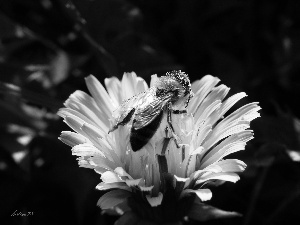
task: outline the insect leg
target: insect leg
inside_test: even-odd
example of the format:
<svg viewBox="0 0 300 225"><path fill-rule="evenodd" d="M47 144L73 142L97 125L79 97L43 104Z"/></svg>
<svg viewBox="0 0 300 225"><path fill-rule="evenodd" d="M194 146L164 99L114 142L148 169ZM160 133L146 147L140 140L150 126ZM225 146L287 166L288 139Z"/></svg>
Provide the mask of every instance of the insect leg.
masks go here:
<svg viewBox="0 0 300 225"><path fill-rule="evenodd" d="M178 142L179 137L175 134L174 126L173 128L172 121L172 105L170 102L167 106L167 122L169 126L171 129L172 134L174 138L174 141L178 149L179 148L181 147L179 145Z"/></svg>

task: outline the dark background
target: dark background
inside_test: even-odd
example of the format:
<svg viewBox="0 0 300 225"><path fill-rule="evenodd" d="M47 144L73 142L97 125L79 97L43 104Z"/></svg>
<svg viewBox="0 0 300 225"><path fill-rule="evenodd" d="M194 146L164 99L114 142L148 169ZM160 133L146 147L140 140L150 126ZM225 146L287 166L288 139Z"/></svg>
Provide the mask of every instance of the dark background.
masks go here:
<svg viewBox="0 0 300 225"><path fill-rule="evenodd" d="M64 145L57 138L62 130L70 130L55 113L71 93L78 89L86 91L84 77L93 73L102 83L105 77L116 76L120 78L124 72L134 71L149 82L151 74L161 75L170 70L181 69L188 73L192 81L199 79L206 74L211 74L220 78L224 84L232 88L231 94L244 90L250 96L243 102L260 101L262 117L252 123L256 138L248 144L246 150L229 156L243 160L249 165L237 184L227 183L213 189L213 198L210 204L223 209L242 213L244 217L219 221L210 221L204 224L298 224L300 205L300 162L288 155L291 150L299 154L300 111L299 107L300 87L300 14L297 0L274 1L270 0L150 0L72 0L0 0L0 191L0 224L74 224L113 224L116 218L101 214L101 210L95 204L103 193L94 189L101 179L94 171L78 167L76 159L71 154L70 147ZM31 217L11 216L16 211L21 212L32 212Z"/></svg>

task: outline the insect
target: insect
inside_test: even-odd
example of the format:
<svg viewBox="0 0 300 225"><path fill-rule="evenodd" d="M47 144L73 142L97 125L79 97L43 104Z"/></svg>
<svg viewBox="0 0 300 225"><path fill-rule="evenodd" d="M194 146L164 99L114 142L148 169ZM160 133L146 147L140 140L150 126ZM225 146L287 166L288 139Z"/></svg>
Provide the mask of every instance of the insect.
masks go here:
<svg viewBox="0 0 300 225"><path fill-rule="evenodd" d="M174 137L177 137L172 124L172 114L178 114L187 113L186 108L188 105L190 100L194 95L191 89L190 81L188 75L179 70L177 71L173 71L167 72L165 76L160 77L151 88L132 97L124 101L114 112L114 116L116 121L109 131L109 133L117 129L119 125L125 125L132 120L132 125L130 133L130 143L133 151L135 152L139 150L147 144L149 140L153 137L160 125L164 115L166 112L167 118L167 123ZM173 107L182 108L183 106L185 110L173 109ZM178 148L177 138L175 138L175 142Z"/></svg>

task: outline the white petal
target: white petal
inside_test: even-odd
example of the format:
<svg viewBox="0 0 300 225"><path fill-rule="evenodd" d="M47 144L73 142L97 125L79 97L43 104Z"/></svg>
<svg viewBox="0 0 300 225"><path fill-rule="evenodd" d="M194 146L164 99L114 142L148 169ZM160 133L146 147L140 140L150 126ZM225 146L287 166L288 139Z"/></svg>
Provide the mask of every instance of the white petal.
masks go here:
<svg viewBox="0 0 300 225"><path fill-rule="evenodd" d="M206 141L202 144L205 149L209 149L221 140L229 136L240 133L249 128L250 126L249 122L247 121L239 121L239 122L231 124L226 125L228 126L223 126L223 129L220 129L222 128L216 126L210 134L206 137Z"/></svg>
<svg viewBox="0 0 300 225"><path fill-rule="evenodd" d="M92 143L105 154L105 156L114 161L117 165L121 165L119 157L116 155L115 151L112 150L111 147L105 138L101 137L101 132L96 128L91 125L87 124L83 124L81 128L82 132L84 132L85 136L87 136ZM102 135L104 135L103 132Z"/></svg>
<svg viewBox="0 0 300 225"><path fill-rule="evenodd" d="M220 112L220 117L224 115L229 109L241 99L247 96L246 93L242 92L240 93L238 93L230 97L223 102Z"/></svg>
<svg viewBox="0 0 300 225"><path fill-rule="evenodd" d="M151 76L150 87L153 87L154 85L157 81L159 79L156 74L152 75Z"/></svg>
<svg viewBox="0 0 300 225"><path fill-rule="evenodd" d="M136 92L137 78L136 74L133 72L129 73L124 73L123 77L122 78L121 84L122 90L122 94L123 100L129 99L131 97L137 94Z"/></svg>
<svg viewBox="0 0 300 225"><path fill-rule="evenodd" d="M72 149L72 153L73 155L82 156L102 156L103 158L104 154L101 151L94 146L88 143L83 143L85 144L80 144L73 147Z"/></svg>
<svg viewBox="0 0 300 225"><path fill-rule="evenodd" d="M213 163L217 162L218 161L224 157L234 152L240 151L245 149L246 142L252 139L253 137L252 131L248 130L238 134L233 135L227 138L211 150L209 152L202 160L200 169L202 169Z"/></svg>
<svg viewBox="0 0 300 225"><path fill-rule="evenodd" d="M208 173L204 175L201 176L196 182L196 184L204 183L205 181L212 180L216 180L214 179L220 180L229 181L234 183L238 181L240 179L238 175L236 173L232 173L226 172L228 173Z"/></svg>
<svg viewBox="0 0 300 225"><path fill-rule="evenodd" d="M87 162L89 161L87 161L82 158L78 158L77 160L78 160L79 167L81 167L90 169L94 169L96 167L91 165Z"/></svg>
<svg viewBox="0 0 300 225"><path fill-rule="evenodd" d="M64 143L72 147L76 146L74 145L82 144L87 142L87 140L84 136L77 133L72 132L68 131L63 131L61 134L59 139Z"/></svg>
<svg viewBox="0 0 300 225"><path fill-rule="evenodd" d="M104 168L97 166L98 167L94 167L94 171L99 174L101 175L105 172L110 170L105 168Z"/></svg>
<svg viewBox="0 0 300 225"><path fill-rule="evenodd" d="M75 117L75 119L79 119L80 123L83 124L84 122L92 124L95 123L88 118L77 111L73 109L69 108L61 108L57 113L59 116L65 119L65 118L70 117L74 119Z"/></svg>
<svg viewBox="0 0 300 225"><path fill-rule="evenodd" d="M125 177L123 176L130 178L128 179L133 179L122 167L118 167L114 170L115 172L115 173L122 177Z"/></svg>
<svg viewBox="0 0 300 225"><path fill-rule="evenodd" d="M210 75L205 75L200 81L196 81L195 85L194 82L191 87L195 89L192 89L195 94L195 95L191 100L188 106L188 110L189 112L194 114L196 110L205 98L213 88L220 80L217 78Z"/></svg>
<svg viewBox="0 0 300 225"><path fill-rule="evenodd" d="M84 136L85 136L84 132L82 132L81 128L84 123L84 120L79 117L76 116L71 113L68 115L64 116L64 122L75 131L80 134ZM72 110L70 109L64 108L59 111L59 113L62 112L66 113L68 110ZM79 114L81 113L75 112L74 114L78 113Z"/></svg>
<svg viewBox="0 0 300 225"><path fill-rule="evenodd" d="M102 182L96 186L96 190L97 189L101 191L112 189L120 189L130 191L132 190L123 182L115 183L106 183Z"/></svg>
<svg viewBox="0 0 300 225"><path fill-rule="evenodd" d="M211 106L214 102L218 102L220 104L217 106L220 106L222 101L226 96L228 93L230 89L226 86L224 85L220 85L212 89L211 93L209 93L198 108L194 113L195 117L195 120L198 120L198 118L204 119L214 111L210 110L209 112L207 109L209 107L213 107ZM204 110L208 111L208 113L207 115L205 114L203 115ZM212 108L216 109L219 108L215 106ZM221 117L217 116L216 120Z"/></svg>
<svg viewBox="0 0 300 225"><path fill-rule="evenodd" d="M136 90L137 93L143 92L149 89L148 85L147 84L143 78L139 77L137 77L137 81Z"/></svg>
<svg viewBox="0 0 300 225"><path fill-rule="evenodd" d="M114 162L110 161L108 158L100 156L95 156L91 158L90 157L89 162L90 164L96 166L96 167L100 167L104 168L108 170L114 170L116 168L116 164L115 166Z"/></svg>
<svg viewBox="0 0 300 225"><path fill-rule="evenodd" d="M109 96L105 89L102 85L94 76L91 75L86 78L85 77L87 87L99 108L104 112L108 119L109 117L110 119L113 109L114 111L114 107L112 101Z"/></svg>
<svg viewBox="0 0 300 225"><path fill-rule="evenodd" d="M112 78L105 78L104 82L108 93L111 98L113 102L113 106L116 108L120 105L122 101L121 91L121 83L119 79L115 77L110 77Z"/></svg>
<svg viewBox="0 0 300 225"><path fill-rule="evenodd" d="M81 127L81 129L91 141L94 140L96 140L97 143L98 138L102 138L106 136L107 134L106 132L102 130L97 127L93 126L92 124L84 123Z"/></svg>
<svg viewBox="0 0 300 225"><path fill-rule="evenodd" d="M83 124L81 128L81 129L85 136L89 138L90 142L92 142L93 145L99 149L104 153L106 157L113 161L118 165L120 165L120 161L118 157L114 151L112 150L110 145L108 144L106 139L100 136L101 131L100 133L96 128L91 125L87 124Z"/></svg>
<svg viewBox="0 0 300 225"><path fill-rule="evenodd" d="M201 105L196 111L194 117L195 121L197 121L196 123L196 127L198 127L198 124L204 120L205 120L215 111L220 108L221 104L221 100L214 100L216 101L208 102L211 104L206 104L207 102L206 103Z"/></svg>
<svg viewBox="0 0 300 225"><path fill-rule="evenodd" d="M211 171L216 173L217 172L243 172L247 166L243 161L235 159L225 159L227 160L222 160L210 165L203 170L207 171Z"/></svg>
<svg viewBox="0 0 300 225"><path fill-rule="evenodd" d="M223 128L228 126L228 124L233 124L238 122L239 121L246 121L250 122L253 118L252 114L253 115L257 116L257 114L260 115L256 112L261 109L260 108L257 104L257 103L255 102L247 104L233 112L220 122L214 129L221 130L225 129Z"/></svg>
<svg viewBox="0 0 300 225"><path fill-rule="evenodd" d="M203 121L203 124L199 124L199 128L197 129L196 130L197 126L195 129L196 129L193 133L192 140L196 142L195 144L194 142L194 146L198 147L202 145L204 140L205 140L208 135L212 132L212 126L210 125L204 125L205 121Z"/></svg>
<svg viewBox="0 0 300 225"><path fill-rule="evenodd" d="M65 104L67 107L72 109L80 113L93 122L92 124L96 126L101 127L101 129L105 129L106 131L107 132L110 125L109 121L109 117L103 113L101 109L99 109L94 100L89 96L83 92L77 92L76 90L76 92L72 94L66 102ZM88 122L90 121L85 121Z"/></svg>
<svg viewBox="0 0 300 225"><path fill-rule="evenodd" d="M204 150L205 149L201 146L197 148L190 154L192 155L201 154Z"/></svg>
<svg viewBox="0 0 300 225"><path fill-rule="evenodd" d="M109 171L107 171L103 173L101 177L102 181L106 183L124 182L119 176L119 174L118 176L115 172Z"/></svg>

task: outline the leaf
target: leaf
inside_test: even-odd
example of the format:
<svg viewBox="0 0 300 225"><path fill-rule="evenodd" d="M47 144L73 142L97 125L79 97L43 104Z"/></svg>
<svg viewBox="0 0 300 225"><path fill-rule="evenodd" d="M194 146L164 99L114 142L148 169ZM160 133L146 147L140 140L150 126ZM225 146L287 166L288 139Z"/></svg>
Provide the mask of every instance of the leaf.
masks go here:
<svg viewBox="0 0 300 225"><path fill-rule="evenodd" d="M102 214L107 214L113 216L118 216L122 215L127 212L131 211L131 209L128 204L128 201L126 200L122 202L114 207L108 209L102 210Z"/></svg>
<svg viewBox="0 0 300 225"><path fill-rule="evenodd" d="M195 202L188 214L188 217L201 222L210 220L215 219L219 219L230 218L240 216L242 215L236 212L232 212L226 211L216 208L212 206L197 202L196 204Z"/></svg>
<svg viewBox="0 0 300 225"><path fill-rule="evenodd" d="M138 216L134 213L132 212L128 212L126 213L118 219L115 223L115 225L133 225L137 224L137 223L139 220Z"/></svg>
<svg viewBox="0 0 300 225"><path fill-rule="evenodd" d="M109 209L116 206L121 203L125 201L127 198L131 196L131 192L123 190L114 190L105 194L98 200L97 205L102 209Z"/></svg>

